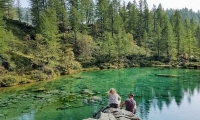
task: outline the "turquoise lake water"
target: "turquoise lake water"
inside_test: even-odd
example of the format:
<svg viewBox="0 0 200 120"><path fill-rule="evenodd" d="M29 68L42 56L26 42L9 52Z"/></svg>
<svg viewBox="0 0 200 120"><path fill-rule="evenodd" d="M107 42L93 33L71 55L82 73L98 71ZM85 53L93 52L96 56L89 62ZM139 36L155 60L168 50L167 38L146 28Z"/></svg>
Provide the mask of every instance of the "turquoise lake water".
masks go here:
<svg viewBox="0 0 200 120"><path fill-rule="evenodd" d="M55 80L26 85L12 87L10 88L0 88L0 120L83 120L81 119L92 117L93 113L97 112L101 107L107 105L107 97L106 92L112 87L116 89L118 93L122 98L122 101L126 99L127 95L131 92L135 94L135 99L137 103L137 115L143 120L189 120L199 120L200 102L200 70L176 69L152 68L129 68L127 69L94 71L90 72L84 72L71 76L64 76L57 80ZM154 74L160 74L177 75L180 77L167 77L157 76ZM94 101L90 102L88 101L94 97L100 98L99 101Z"/></svg>

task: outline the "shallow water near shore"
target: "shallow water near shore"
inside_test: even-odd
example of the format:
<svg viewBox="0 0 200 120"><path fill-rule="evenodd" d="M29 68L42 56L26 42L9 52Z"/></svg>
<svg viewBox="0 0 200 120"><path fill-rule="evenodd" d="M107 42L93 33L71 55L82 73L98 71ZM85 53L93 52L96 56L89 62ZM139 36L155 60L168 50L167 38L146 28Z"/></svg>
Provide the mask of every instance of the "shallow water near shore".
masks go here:
<svg viewBox="0 0 200 120"><path fill-rule="evenodd" d="M143 120L178 120L176 119L186 120L190 119L195 120L199 120L200 102L200 70L176 69L150 68L129 68L127 69L94 71L90 72L84 72L71 76L64 76L57 80L36 83L27 85L17 86L9 88L0 88L0 120L80 120L91 117L96 112L103 106L107 105L107 98L106 93L111 87L115 88L124 101L127 96L127 94L131 92L135 94L135 99L137 103L137 115ZM177 77L155 76L155 74L177 75Z"/></svg>

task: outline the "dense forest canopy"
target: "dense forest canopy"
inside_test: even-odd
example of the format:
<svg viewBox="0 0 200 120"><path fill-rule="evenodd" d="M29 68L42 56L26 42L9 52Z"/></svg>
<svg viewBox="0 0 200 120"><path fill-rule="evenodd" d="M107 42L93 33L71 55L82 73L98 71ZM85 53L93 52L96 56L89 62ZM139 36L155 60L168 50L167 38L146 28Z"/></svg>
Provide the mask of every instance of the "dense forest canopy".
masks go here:
<svg viewBox="0 0 200 120"><path fill-rule="evenodd" d="M0 86L9 86L43 80L52 79L59 76L73 73L82 70L82 68L89 68L93 67L104 68L114 68L140 66L151 66L155 64L186 65L194 64L198 67L200 56L200 11L196 13L186 8L179 10L168 9L164 10L161 4L150 9L146 0L140 0L121 4L120 0L91 0L29 0L30 8L22 8L19 0L14 4L13 0L0 0L0 82Z"/></svg>

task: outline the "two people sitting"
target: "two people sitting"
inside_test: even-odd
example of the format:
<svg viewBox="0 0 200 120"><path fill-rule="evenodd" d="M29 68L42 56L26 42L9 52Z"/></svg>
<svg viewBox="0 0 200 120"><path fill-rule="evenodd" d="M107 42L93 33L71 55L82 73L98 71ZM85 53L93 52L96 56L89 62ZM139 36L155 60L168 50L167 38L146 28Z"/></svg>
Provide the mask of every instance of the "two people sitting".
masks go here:
<svg viewBox="0 0 200 120"><path fill-rule="evenodd" d="M119 106L121 110L125 104L126 108L126 110L131 112L135 114L136 112L136 101L134 99L134 95L131 93L129 94L127 99L120 105L121 101L121 97L119 96L114 88L111 88L108 92L108 103L109 107L115 108L119 108Z"/></svg>

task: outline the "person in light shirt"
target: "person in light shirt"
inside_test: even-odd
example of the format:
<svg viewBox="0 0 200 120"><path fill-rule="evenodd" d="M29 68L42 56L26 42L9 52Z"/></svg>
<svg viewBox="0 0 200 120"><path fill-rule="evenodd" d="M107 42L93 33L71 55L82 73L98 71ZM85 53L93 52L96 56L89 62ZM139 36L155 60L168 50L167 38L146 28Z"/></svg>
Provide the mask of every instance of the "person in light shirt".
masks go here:
<svg viewBox="0 0 200 120"><path fill-rule="evenodd" d="M108 96L108 106L114 108L118 108L120 106L121 98L117 93L115 89L113 88L112 88L107 92Z"/></svg>

